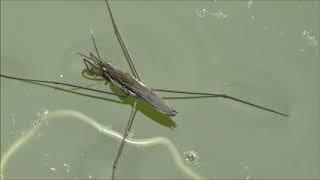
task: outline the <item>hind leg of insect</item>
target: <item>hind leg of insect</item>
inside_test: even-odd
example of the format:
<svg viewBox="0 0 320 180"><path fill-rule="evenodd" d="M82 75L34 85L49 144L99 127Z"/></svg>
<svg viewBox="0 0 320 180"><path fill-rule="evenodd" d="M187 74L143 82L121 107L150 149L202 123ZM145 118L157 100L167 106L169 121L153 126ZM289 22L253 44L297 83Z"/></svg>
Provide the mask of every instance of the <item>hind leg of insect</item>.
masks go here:
<svg viewBox="0 0 320 180"><path fill-rule="evenodd" d="M117 153L116 157L113 163L112 176L112 180L114 180L115 175L115 171L120 158L122 152L125 144L125 140L128 136L130 130L136 113L137 111L136 106L139 100L140 99L136 98L132 107L125 131L124 132L122 140L118 150Z"/></svg>

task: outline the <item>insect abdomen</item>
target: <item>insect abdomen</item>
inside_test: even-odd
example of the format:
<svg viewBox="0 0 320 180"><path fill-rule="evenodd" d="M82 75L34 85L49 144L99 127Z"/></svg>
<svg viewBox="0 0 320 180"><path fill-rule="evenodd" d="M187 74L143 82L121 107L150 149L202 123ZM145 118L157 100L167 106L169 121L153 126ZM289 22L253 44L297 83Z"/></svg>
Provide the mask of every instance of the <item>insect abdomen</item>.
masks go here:
<svg viewBox="0 0 320 180"><path fill-rule="evenodd" d="M171 116L175 116L177 112L165 102L162 98L157 95L151 90L145 86L141 83L137 81L136 81L132 87L128 88L128 89L134 93L139 97L143 99L149 104L156 110L161 113Z"/></svg>
<svg viewBox="0 0 320 180"><path fill-rule="evenodd" d="M148 88L142 83L127 73L125 73L122 71L111 66L110 67L107 73L106 73L112 80L117 82L120 85L124 87L129 90L137 96L143 99L149 104L156 110L161 113L171 116L175 116L177 112L165 102L162 98L157 95L151 90Z"/></svg>

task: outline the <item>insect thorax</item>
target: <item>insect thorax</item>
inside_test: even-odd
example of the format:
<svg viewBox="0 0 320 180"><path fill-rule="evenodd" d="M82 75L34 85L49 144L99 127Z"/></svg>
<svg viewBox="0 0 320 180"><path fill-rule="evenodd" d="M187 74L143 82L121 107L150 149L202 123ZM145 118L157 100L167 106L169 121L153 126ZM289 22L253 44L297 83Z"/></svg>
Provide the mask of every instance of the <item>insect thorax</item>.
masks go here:
<svg viewBox="0 0 320 180"><path fill-rule="evenodd" d="M121 71L121 70L114 67L109 63L104 63L104 67L103 68L105 72L106 75L114 81L115 81L121 85L124 86L129 86L134 84L136 80L129 74L125 72Z"/></svg>

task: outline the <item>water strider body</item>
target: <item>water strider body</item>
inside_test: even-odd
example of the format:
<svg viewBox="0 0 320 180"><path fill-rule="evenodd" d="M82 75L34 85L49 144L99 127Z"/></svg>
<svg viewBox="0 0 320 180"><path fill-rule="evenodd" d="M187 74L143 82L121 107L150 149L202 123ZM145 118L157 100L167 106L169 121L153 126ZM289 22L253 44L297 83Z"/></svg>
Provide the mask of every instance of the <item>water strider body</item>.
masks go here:
<svg viewBox="0 0 320 180"><path fill-rule="evenodd" d="M84 57L84 61L86 65L88 71L95 75L101 76L107 80L111 81L118 86L127 94L131 94L140 98L144 100L156 110L161 113L170 116L175 116L177 112L174 108L168 105L161 97L156 94L139 80L128 73L124 72L121 70L112 66L111 63L106 63L102 62L98 53L98 57L94 56L91 52L89 57L80 53L76 53ZM95 42L92 35L92 37L95 46Z"/></svg>

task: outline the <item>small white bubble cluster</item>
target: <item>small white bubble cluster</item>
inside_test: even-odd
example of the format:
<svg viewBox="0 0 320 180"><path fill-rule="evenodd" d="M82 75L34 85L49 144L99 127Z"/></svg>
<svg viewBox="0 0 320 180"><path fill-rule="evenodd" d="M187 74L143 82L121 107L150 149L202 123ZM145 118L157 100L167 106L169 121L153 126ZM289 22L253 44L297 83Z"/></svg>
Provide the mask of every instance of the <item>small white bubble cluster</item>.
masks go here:
<svg viewBox="0 0 320 180"><path fill-rule="evenodd" d="M185 162L188 164L192 164L198 167L200 167L199 160L200 157L199 156L197 152L193 150L189 151L184 152Z"/></svg>
<svg viewBox="0 0 320 180"><path fill-rule="evenodd" d="M242 167L246 174L245 179L248 180L253 178L249 175L249 167L247 163L245 162L240 162L240 166Z"/></svg>
<svg viewBox="0 0 320 180"><path fill-rule="evenodd" d="M66 172L69 173L71 170L71 164L69 163L64 163L63 165Z"/></svg>
<svg viewBox="0 0 320 180"><path fill-rule="evenodd" d="M314 47L318 45L318 42L316 38L309 30L305 29L301 34L302 38L306 40L307 40L309 46L310 46Z"/></svg>
<svg viewBox="0 0 320 180"><path fill-rule="evenodd" d="M132 130L128 132L128 137L131 138L134 136L134 130Z"/></svg>
<svg viewBox="0 0 320 180"><path fill-rule="evenodd" d="M46 109L39 109L41 110L36 113L37 118L36 119L32 121L32 125L40 125L42 123L46 123L48 126L48 121L45 121L43 120L46 115L47 115L49 111Z"/></svg>
<svg viewBox="0 0 320 180"><path fill-rule="evenodd" d="M211 14L215 16L219 19L223 19L228 17L229 15L224 13L222 10L218 10L217 12L211 13Z"/></svg>
<svg viewBox="0 0 320 180"><path fill-rule="evenodd" d="M219 19L224 19L230 16L224 12L222 11L224 10L216 8L214 4L213 3L212 7L204 8L196 8L195 11L196 15L201 18L210 17L208 16L213 16Z"/></svg>
<svg viewBox="0 0 320 180"><path fill-rule="evenodd" d="M195 9L195 11L198 17L202 18L205 17L208 13L208 12L206 8L202 8L200 9Z"/></svg>

